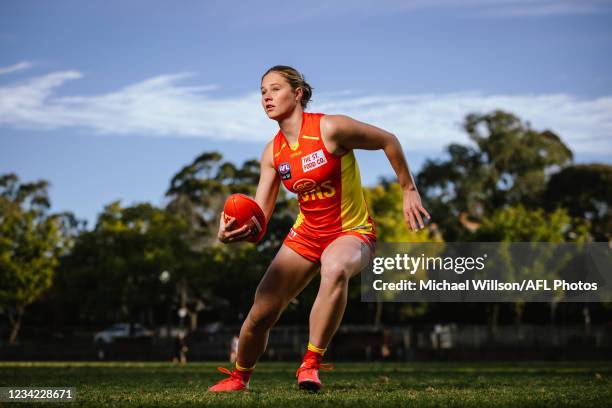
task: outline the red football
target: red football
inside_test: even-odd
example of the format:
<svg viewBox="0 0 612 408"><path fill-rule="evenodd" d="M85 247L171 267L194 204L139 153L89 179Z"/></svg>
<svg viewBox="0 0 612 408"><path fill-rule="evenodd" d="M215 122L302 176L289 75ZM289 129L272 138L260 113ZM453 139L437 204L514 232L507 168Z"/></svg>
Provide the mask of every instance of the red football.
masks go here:
<svg viewBox="0 0 612 408"><path fill-rule="evenodd" d="M225 216L225 222L228 222L230 216L236 218L233 228L239 228L246 224L251 226L252 235L246 239L250 242L257 242L261 240L266 231L266 218L261 208L255 200L243 194L232 194L226 200L223 211Z"/></svg>

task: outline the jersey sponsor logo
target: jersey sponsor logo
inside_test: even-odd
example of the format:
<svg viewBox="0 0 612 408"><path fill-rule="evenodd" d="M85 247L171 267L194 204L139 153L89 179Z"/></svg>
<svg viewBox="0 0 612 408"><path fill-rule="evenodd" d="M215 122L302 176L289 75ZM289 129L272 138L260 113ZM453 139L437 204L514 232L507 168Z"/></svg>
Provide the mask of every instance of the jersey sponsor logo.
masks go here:
<svg viewBox="0 0 612 408"><path fill-rule="evenodd" d="M286 180L291 178L291 173L290 164L287 162L283 162L278 166L278 170L282 180Z"/></svg>
<svg viewBox="0 0 612 408"><path fill-rule="evenodd" d="M300 193L311 191L317 187L317 185L315 181L311 179L300 179L295 182L292 187L295 192Z"/></svg>
<svg viewBox="0 0 612 408"><path fill-rule="evenodd" d="M306 156L302 157L303 172L307 172L313 170L326 164L327 160L324 153L322 149L314 152Z"/></svg>

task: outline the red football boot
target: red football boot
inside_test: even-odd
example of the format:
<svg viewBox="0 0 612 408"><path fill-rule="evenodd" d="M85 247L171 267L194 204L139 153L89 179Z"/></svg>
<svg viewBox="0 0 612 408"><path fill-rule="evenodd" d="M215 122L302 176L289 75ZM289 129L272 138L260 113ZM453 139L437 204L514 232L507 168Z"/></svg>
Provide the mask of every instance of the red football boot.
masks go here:
<svg viewBox="0 0 612 408"><path fill-rule="evenodd" d="M213 392L222 392L243 391L247 391L249 387L249 383L244 381L243 377L238 370L231 371L223 367L218 367L218 370L223 373L230 375L230 377L219 381L218 383L208 388L208 391Z"/></svg>
<svg viewBox="0 0 612 408"><path fill-rule="evenodd" d="M322 358L319 354L309 352L305 355L301 365L296 372L297 379L299 388L308 391L317 391L323 386L318 375L319 370L329 371L333 369L333 364L321 364Z"/></svg>

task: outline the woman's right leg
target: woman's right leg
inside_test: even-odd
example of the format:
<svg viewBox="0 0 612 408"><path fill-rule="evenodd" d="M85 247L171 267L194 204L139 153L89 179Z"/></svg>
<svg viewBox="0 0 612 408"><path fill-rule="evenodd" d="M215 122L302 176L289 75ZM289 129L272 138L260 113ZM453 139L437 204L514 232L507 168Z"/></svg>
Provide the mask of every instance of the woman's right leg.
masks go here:
<svg viewBox="0 0 612 408"><path fill-rule="evenodd" d="M245 368L254 366L266 347L270 329L276 322L290 301L302 291L317 273L319 269L319 265L308 260L283 244L268 268L257 288L253 305L242 326L239 340L237 361L238 365Z"/></svg>

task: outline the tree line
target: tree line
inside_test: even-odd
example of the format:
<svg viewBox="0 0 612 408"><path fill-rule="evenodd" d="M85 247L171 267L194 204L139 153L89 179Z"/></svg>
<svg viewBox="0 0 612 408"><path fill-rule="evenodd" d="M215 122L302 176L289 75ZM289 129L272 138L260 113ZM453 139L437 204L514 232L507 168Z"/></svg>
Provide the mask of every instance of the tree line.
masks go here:
<svg viewBox="0 0 612 408"><path fill-rule="evenodd" d="M105 206L91 231L70 212L51 214L47 181L21 182L16 174L0 175L0 311L9 327L8 342L16 342L27 308L32 310L28 319L61 328L124 321L139 321L151 325L175 323L179 310L193 329L210 320L237 325L249 309L256 285L298 214L296 200L281 191L265 237L259 244L221 245L215 238L225 197L235 192L254 196L259 176L259 162L251 159L238 166L215 152L205 152L177 172L169 182L164 207L143 203L124 208L118 200ZM557 134L549 130L539 131L510 113L497 111L485 114L468 114L462 124L472 143L448 145L442 158L428 159L415 178L425 206L432 215L433 223L420 232L409 232L402 218L402 191L395 181L386 177L363 191L376 223L379 242L508 241L586 242L611 240L612 166L605 164L574 164L572 152ZM527 305L476 304L360 303L359 284L351 284L345 322L380 325L459 318L458 310L475 314L494 328L501 314L508 313L521 320ZM304 323L318 286L312 283L291 303L280 323ZM534 307L535 313L545 313L543 307Z"/></svg>

